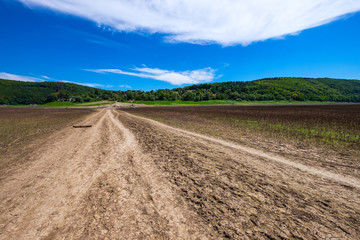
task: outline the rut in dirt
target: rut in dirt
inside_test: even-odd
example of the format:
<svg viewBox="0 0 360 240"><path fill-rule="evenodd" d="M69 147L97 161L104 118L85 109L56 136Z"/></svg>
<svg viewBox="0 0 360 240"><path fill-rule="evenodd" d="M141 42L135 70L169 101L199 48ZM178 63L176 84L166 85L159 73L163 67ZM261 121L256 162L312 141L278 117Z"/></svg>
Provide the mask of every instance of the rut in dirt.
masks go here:
<svg viewBox="0 0 360 240"><path fill-rule="evenodd" d="M289 164L290 160L282 161L276 160L256 150L233 145L208 137L177 129L143 118L136 117L121 111L110 109L103 109L77 125L93 125L89 129L74 129L70 127L56 133L34 152L26 163L8 171L0 183L0 239L229 239L358 239L360 220L360 190L351 182L337 179L323 172L314 172L310 166Z"/></svg>
<svg viewBox="0 0 360 240"><path fill-rule="evenodd" d="M246 239L327 239L331 238L348 239L358 239L358 234L360 223L360 192L355 182L348 181L351 177L346 176L340 180L337 175L302 164L294 164L284 157L280 160L273 155L265 154L255 149L246 148L240 145L234 145L224 141L175 128L147 119L128 114L119 114L122 123L134 133L144 151L152 154L155 164L166 174L168 179L179 189L182 195L204 221L209 223L223 238Z"/></svg>
<svg viewBox="0 0 360 240"><path fill-rule="evenodd" d="M215 144L219 144L223 146L235 149L255 156L260 157L296 168L302 171L328 178L334 181L340 182L360 189L360 181L352 177L338 174L320 168L316 168L306 165L292 161L281 156L278 156L274 154L267 153L263 151L257 149L242 145L216 138L192 132L186 130L173 127L153 120L133 115L130 115L134 118L141 119L159 127L167 129L170 131L183 134L202 140L209 141Z"/></svg>
<svg viewBox="0 0 360 240"><path fill-rule="evenodd" d="M90 124L94 127L87 129L76 129L68 128L58 133L36 152L31 158L31 163L18 168L1 183L1 212L0 239L97 239L101 238L124 239L137 239L141 238L162 239L178 239L215 238L219 236L191 210L187 208L183 201L173 189L168 181L156 167L148 155L143 154L131 132L124 127L116 118L116 113L109 110L103 110L79 124Z"/></svg>

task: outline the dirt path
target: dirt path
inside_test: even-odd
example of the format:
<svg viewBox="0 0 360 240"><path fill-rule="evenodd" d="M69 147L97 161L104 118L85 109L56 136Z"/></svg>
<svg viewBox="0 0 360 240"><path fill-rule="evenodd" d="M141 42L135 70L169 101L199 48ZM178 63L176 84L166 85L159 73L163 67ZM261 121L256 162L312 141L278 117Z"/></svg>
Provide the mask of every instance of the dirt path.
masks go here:
<svg viewBox="0 0 360 240"><path fill-rule="evenodd" d="M133 132L144 151L151 153L155 163L166 175L170 182L177 186L189 205L195 209L198 215L211 224L216 231L224 238L243 239L359 239L360 223L360 191L357 180L346 176L342 179L340 175L302 164L294 163L291 160L273 155L254 149L167 126L152 120L127 114L120 114L119 118L123 124Z"/></svg>
<svg viewBox="0 0 360 240"><path fill-rule="evenodd" d="M137 116L131 115L133 117L147 121L154 125L162 128L167 129L173 132L182 133L188 136L190 136L207 141L211 142L242 151L255 156L264 158L284 164L312 174L321 175L319 176L325 177L338 182L341 182L360 189L360 181L357 179L351 177L330 172L324 169L316 168L292 161L283 157L276 155L263 152L263 151L234 143L211 137L181 129L172 127L162 123L149 119Z"/></svg>
<svg viewBox="0 0 360 240"><path fill-rule="evenodd" d="M103 109L79 124L92 124L93 128L81 129L67 128L54 134L45 145L39 146L26 163L8 171L0 180L0 239L219 239L223 238L244 239L327 239L333 238L346 239L358 239L360 220L360 193L358 180L294 162L288 159L220 140L170 127L151 120L133 116L117 110Z"/></svg>
<svg viewBox="0 0 360 240"><path fill-rule="evenodd" d="M198 237L209 238L216 238L217 234L208 226L202 223L195 213L185 207L182 201L172 189L168 182L156 168L149 157L141 152L132 134L116 119L113 112L109 110L102 110L81 124L93 124L93 128L85 129L66 129L54 136L53 140L40 148L36 154L28 157L33 158L31 163L18 169L1 183L0 210L0 239L99 239L103 238L120 239L138 239L142 238L163 239L194 239Z"/></svg>

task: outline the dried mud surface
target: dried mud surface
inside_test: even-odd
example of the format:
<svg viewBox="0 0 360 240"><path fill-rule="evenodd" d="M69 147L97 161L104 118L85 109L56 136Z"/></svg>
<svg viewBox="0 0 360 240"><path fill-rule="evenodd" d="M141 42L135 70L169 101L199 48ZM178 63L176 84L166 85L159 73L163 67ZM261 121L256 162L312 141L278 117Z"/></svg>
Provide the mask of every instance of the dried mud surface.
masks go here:
<svg viewBox="0 0 360 240"><path fill-rule="evenodd" d="M83 129L68 128L58 132L44 145L39 147L37 151L32 153L26 164L19 166L0 181L0 239L184 239L205 239L218 238L218 234L186 205L185 201L176 191L153 162L149 155L142 152L132 133L124 127L116 117L119 113L110 110L104 109L79 124L92 124L93 128Z"/></svg>
<svg viewBox="0 0 360 240"><path fill-rule="evenodd" d="M360 104L349 105L322 105L274 106L208 106L184 107L180 106L172 107L159 107L126 109L125 111L135 115L153 119L174 127L187 130L241 145L282 156L289 159L293 162L328 170L328 171L342 175L360 179L360 158L359 141L352 146L345 147L338 144L325 144L314 136L307 136L310 138L305 138L296 134L296 130L290 137L288 130L279 131L270 128L256 129L256 125L248 126L237 123L244 120L259 121L263 119L265 123L273 123L284 124L288 126L304 128L311 126L324 128L328 131L332 129L336 131L352 132L358 135L360 128Z"/></svg>
<svg viewBox="0 0 360 240"><path fill-rule="evenodd" d="M66 128L56 133L29 155L24 154L28 159L25 164L19 164L0 179L0 239L222 239L359 239L360 223L360 190L359 181L351 176L340 176L327 170L303 164L294 164L290 158L268 154L262 151L169 127L151 120L134 116L119 110L103 109L78 124L92 124L93 128L83 129Z"/></svg>

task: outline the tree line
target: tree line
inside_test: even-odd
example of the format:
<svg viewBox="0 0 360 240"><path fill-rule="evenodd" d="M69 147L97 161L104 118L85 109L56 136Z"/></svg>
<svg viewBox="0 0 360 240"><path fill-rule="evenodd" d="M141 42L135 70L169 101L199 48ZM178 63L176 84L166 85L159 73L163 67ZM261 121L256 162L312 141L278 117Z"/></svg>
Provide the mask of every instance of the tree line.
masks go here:
<svg viewBox="0 0 360 240"><path fill-rule="evenodd" d="M89 102L102 100L123 101L195 101L218 100L251 101L318 101L341 102L360 102L360 80L350 80L323 78L314 79L310 78L272 78L246 82L226 82L202 84L194 85L181 88L152 90L152 91L131 90L125 91L112 91L87 87L74 84L49 82L35 83L0 80L0 104L14 105L17 104L42 104L47 102L62 101Z"/></svg>

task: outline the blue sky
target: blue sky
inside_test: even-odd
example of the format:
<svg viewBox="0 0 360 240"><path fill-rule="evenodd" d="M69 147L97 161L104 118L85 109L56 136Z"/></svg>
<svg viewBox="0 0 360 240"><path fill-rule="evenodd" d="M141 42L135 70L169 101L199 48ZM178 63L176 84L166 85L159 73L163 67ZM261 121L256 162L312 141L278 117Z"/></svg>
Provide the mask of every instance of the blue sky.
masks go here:
<svg viewBox="0 0 360 240"><path fill-rule="evenodd" d="M14 80L33 81L65 81L112 90L153 90L161 88L172 88L205 82L246 81L270 77L324 77L354 79L360 79L360 0L308 0L290 1L280 4L281 0L253 0L249 6L245 1L223 0L221 5L217 5L219 1L208 0L189 1L173 0L163 1L160 6L158 1L126 1L44 0L0 0L0 77Z"/></svg>

